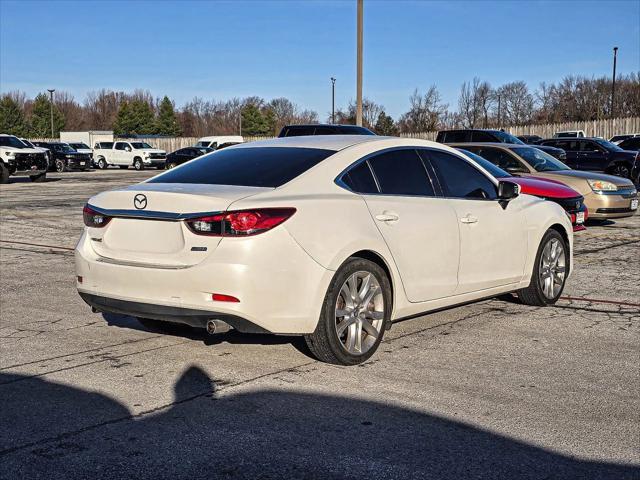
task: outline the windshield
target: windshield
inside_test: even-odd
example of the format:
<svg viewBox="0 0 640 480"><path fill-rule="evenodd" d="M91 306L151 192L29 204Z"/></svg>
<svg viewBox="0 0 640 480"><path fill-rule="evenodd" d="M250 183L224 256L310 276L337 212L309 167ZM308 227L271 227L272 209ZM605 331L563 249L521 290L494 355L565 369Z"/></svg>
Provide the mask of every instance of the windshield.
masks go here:
<svg viewBox="0 0 640 480"><path fill-rule="evenodd" d="M133 149L146 149L153 148L148 144L144 142L131 142L130 145L131 145Z"/></svg>
<svg viewBox="0 0 640 480"><path fill-rule="evenodd" d="M61 152L65 152L69 153L74 152L76 151L69 145L67 144L61 144L55 145L54 143L54 150Z"/></svg>
<svg viewBox="0 0 640 480"><path fill-rule="evenodd" d="M26 145L20 141L17 137L11 136L0 136L0 146L11 147L17 148L21 149L26 147Z"/></svg>
<svg viewBox="0 0 640 480"><path fill-rule="evenodd" d="M31 148L35 148L35 147L30 141L25 139L21 139L22 143L24 143L27 147Z"/></svg>
<svg viewBox="0 0 640 480"><path fill-rule="evenodd" d="M570 170L570 168L559 160L552 156L536 148L512 148L511 150L517 154L523 159L532 167L539 172L553 171Z"/></svg>
<svg viewBox="0 0 640 480"><path fill-rule="evenodd" d="M594 141L604 148L610 151L624 151L622 148L615 144L610 142L603 139L594 139Z"/></svg>
<svg viewBox="0 0 640 480"><path fill-rule="evenodd" d="M91 149L86 144L82 143L70 143L70 146L76 149Z"/></svg>
<svg viewBox="0 0 640 480"><path fill-rule="evenodd" d="M494 131L493 134L499 138L500 142L504 143L517 144L521 144L523 145L526 144L516 137L508 133L500 131Z"/></svg>
<svg viewBox="0 0 640 480"><path fill-rule="evenodd" d="M484 158L474 153L464 149L456 149L464 154L474 161L486 170L493 176L496 178L507 177L511 177L512 175Z"/></svg>

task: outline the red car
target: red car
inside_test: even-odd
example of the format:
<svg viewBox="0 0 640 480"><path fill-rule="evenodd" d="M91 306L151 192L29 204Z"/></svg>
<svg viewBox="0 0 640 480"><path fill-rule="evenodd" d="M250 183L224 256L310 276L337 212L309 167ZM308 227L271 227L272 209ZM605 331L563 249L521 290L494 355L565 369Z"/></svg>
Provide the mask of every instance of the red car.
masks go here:
<svg viewBox="0 0 640 480"><path fill-rule="evenodd" d="M582 195L568 186L558 181L549 179L516 177L498 167L492 163L476 154L463 149L457 149L477 163L499 180L506 180L520 185L522 193L528 194L549 200L557 203L562 206L571 220L574 232L586 230L584 223L588 217L588 209L584 203L584 199Z"/></svg>

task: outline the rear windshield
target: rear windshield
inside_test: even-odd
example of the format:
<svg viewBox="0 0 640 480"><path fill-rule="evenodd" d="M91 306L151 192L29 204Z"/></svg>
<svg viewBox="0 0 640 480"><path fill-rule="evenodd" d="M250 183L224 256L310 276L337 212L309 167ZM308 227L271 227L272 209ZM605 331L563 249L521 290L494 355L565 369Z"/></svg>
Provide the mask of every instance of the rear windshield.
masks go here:
<svg viewBox="0 0 640 480"><path fill-rule="evenodd" d="M523 148L517 147L511 149L521 157L538 172L569 170L571 169L559 160L552 156L536 148L530 147Z"/></svg>
<svg viewBox="0 0 640 480"><path fill-rule="evenodd" d="M332 150L305 148L269 147L248 147L223 149L198 158L169 171L149 181L151 183L182 183L266 187L274 188L283 185L336 152Z"/></svg>

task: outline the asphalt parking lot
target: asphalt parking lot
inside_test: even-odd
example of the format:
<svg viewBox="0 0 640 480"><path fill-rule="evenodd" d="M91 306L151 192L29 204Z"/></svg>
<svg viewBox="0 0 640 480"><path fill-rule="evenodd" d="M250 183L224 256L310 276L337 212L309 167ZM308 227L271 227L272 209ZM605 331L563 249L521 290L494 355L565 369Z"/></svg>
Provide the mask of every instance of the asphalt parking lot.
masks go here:
<svg viewBox="0 0 640 480"><path fill-rule="evenodd" d="M82 228L82 205L93 193L138 181L158 173L114 170L53 174L44 185L21 181L0 187L1 322L0 327L0 478L366 478L555 478L640 479L640 261L640 216L590 227L575 237L575 270L557 307L538 309L523 306L510 298L495 299L439 312L394 324L374 358L359 367L335 367L312 360L300 339L231 333L216 337L186 329L164 334L147 330L133 318L92 313L75 292L73 248Z"/></svg>

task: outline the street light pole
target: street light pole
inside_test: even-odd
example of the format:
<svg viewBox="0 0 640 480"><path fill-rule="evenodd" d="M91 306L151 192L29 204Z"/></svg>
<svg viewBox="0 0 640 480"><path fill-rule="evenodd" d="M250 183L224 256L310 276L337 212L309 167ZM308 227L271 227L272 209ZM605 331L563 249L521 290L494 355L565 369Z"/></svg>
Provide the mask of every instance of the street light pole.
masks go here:
<svg viewBox="0 0 640 480"><path fill-rule="evenodd" d="M613 62L613 72L612 83L611 104L611 118L615 118L615 91L616 73L617 55L618 47L614 47L613 50L614 55Z"/></svg>
<svg viewBox="0 0 640 480"><path fill-rule="evenodd" d="M54 136L54 130L53 109L53 94L55 91L55 89L47 89L50 94L50 112L51 132L51 137L53 140Z"/></svg>
<svg viewBox="0 0 640 480"><path fill-rule="evenodd" d="M362 126L363 115L362 112L362 91L363 69L363 0L357 0L357 88L356 123L358 126Z"/></svg>
<svg viewBox="0 0 640 480"><path fill-rule="evenodd" d="M332 120L332 124L335 124L335 86L336 78L332 77L331 76L332 88L332 117L331 115Z"/></svg>

